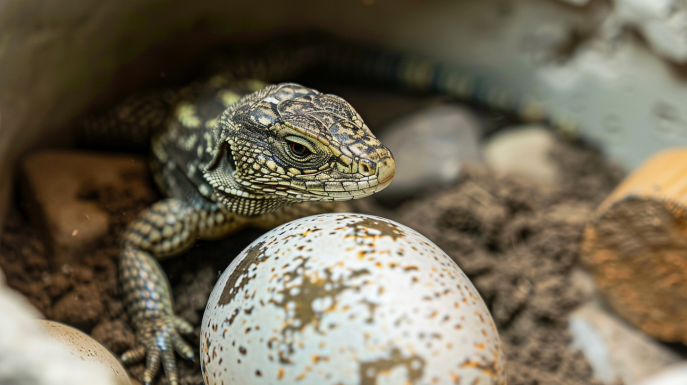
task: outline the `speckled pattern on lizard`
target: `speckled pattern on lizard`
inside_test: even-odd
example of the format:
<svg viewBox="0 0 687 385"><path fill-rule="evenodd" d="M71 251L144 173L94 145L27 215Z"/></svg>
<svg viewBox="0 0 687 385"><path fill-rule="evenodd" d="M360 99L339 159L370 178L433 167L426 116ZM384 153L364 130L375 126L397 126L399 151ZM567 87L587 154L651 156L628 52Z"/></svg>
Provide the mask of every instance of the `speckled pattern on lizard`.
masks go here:
<svg viewBox="0 0 687 385"><path fill-rule="evenodd" d="M465 78L438 64L408 56L336 47L333 51L314 46L287 55L274 53L266 60L238 61L204 82L196 82L182 89L149 93L129 98L106 115L85 121L85 132L96 137L109 135L120 141L148 140L152 132L152 167L154 179L166 197L141 213L124 233L120 259L120 282L126 308L137 335L138 346L121 356L125 364L147 359L143 382L151 384L161 364L169 383L178 384L174 352L188 359L194 359L194 351L181 336L193 334L191 325L173 314L169 283L157 260L181 254L199 239L218 239L249 225L267 229L303 216L340 210L335 203L371 195L389 185L396 171L392 153L377 140L355 110L343 99L292 83L270 85L254 80L237 80L252 75L264 79L289 74L292 68L304 68L320 61L325 61L333 73L367 77L413 89L439 92L512 110L529 119L544 120L545 116L539 105L532 103L513 104L505 96L490 92L473 79ZM566 127L566 121L559 121L554 125Z"/></svg>

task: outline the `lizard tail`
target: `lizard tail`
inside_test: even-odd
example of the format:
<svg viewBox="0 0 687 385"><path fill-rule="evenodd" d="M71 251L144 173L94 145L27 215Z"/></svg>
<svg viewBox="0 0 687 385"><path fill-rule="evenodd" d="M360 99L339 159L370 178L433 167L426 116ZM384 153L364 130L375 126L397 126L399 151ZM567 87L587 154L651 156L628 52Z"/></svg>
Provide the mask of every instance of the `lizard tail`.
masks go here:
<svg viewBox="0 0 687 385"><path fill-rule="evenodd" d="M545 123L563 134L574 135L578 128L576 122L564 116L549 113L541 102L514 97L498 87L493 87L483 78L470 75L456 67L414 55L392 52L381 49L362 49L358 46L337 45L330 53L327 59L328 68L334 72L347 77L386 84L413 92L442 94L462 100L475 102L493 109L515 113L524 121Z"/></svg>

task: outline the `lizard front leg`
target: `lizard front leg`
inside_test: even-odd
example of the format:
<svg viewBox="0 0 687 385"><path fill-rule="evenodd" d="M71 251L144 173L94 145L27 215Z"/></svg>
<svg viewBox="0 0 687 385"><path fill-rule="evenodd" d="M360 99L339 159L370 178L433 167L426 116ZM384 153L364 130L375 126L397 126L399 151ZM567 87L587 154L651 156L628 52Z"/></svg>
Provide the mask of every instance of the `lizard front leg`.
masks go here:
<svg viewBox="0 0 687 385"><path fill-rule="evenodd" d="M219 210L192 206L178 199L167 199L158 202L140 214L128 227L123 237L120 258L120 282L127 311L136 332L138 347L123 353L122 360L126 363L132 363L147 358L144 382L150 385L161 364L171 384L178 384L174 350L183 357L192 360L195 356L194 351L180 335L193 335L193 327L186 321L174 315L169 282L157 260L183 253L193 245L198 238L212 237L220 233L229 233L242 226L241 221Z"/></svg>

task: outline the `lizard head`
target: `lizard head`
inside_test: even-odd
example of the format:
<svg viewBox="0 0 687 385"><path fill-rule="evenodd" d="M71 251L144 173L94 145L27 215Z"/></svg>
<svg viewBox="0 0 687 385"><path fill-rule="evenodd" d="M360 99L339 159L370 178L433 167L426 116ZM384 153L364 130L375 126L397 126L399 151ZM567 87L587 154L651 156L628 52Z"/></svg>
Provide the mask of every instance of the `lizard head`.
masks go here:
<svg viewBox="0 0 687 385"><path fill-rule="evenodd" d="M395 174L395 163L391 152L374 136L356 111L342 98L293 83L284 83L267 87L244 97L224 112L215 125L213 136L218 146L204 175L221 201L228 204L241 198L274 202L270 206L279 206L285 203L312 201L342 201L365 197L381 190L390 184ZM266 206L256 202L255 206ZM270 211L264 208L257 211Z"/></svg>

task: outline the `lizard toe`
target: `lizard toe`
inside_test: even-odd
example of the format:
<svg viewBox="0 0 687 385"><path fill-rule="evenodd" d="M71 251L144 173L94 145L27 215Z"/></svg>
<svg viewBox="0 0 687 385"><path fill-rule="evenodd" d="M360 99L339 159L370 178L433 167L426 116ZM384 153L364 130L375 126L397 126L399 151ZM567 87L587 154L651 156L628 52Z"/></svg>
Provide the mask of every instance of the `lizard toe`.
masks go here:
<svg viewBox="0 0 687 385"><path fill-rule="evenodd" d="M130 364L134 364L139 362L143 360L146 355L146 351L145 346L139 346L129 350L122 354L121 359L123 363Z"/></svg>
<svg viewBox="0 0 687 385"><path fill-rule="evenodd" d="M193 336L194 334L194 329L192 325L190 323L183 319L177 316L173 316L173 323L176 330L182 334L189 336Z"/></svg>
<svg viewBox="0 0 687 385"><path fill-rule="evenodd" d="M178 377L176 363L174 355L174 350L168 345L166 350L162 350L161 355L164 371L167 379L170 385L178 385L179 382Z"/></svg>
<svg viewBox="0 0 687 385"><path fill-rule="evenodd" d="M189 360L193 360L195 358L195 354L193 348L185 341L178 335L174 334L176 335L172 335L172 343L176 352L181 356L182 356Z"/></svg>
<svg viewBox="0 0 687 385"><path fill-rule="evenodd" d="M152 384L153 380L159 369L160 363L160 349L152 349L154 350L149 350L147 354L146 367L143 378L145 385Z"/></svg>

